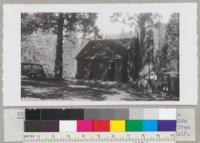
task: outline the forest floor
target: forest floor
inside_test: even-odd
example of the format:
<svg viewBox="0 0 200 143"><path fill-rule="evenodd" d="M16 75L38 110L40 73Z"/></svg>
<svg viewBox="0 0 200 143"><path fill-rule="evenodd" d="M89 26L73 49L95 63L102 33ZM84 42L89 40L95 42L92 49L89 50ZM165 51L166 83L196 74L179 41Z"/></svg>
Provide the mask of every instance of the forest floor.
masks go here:
<svg viewBox="0 0 200 143"><path fill-rule="evenodd" d="M153 94L153 93L145 91L139 91L130 87L129 84L124 84L116 82L102 82L102 81L70 80L57 81L53 80L40 80L22 79L21 91L21 95L23 100L47 100L54 99L58 100L83 101L134 101L160 101L173 100L177 100L179 99L172 96L166 95L166 93Z"/></svg>

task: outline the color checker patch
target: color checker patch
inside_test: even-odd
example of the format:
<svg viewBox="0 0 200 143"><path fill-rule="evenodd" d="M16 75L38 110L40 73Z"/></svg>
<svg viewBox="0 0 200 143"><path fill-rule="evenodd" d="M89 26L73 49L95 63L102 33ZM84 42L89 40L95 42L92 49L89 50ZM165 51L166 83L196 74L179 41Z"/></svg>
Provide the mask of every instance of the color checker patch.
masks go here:
<svg viewBox="0 0 200 143"><path fill-rule="evenodd" d="M110 120L110 131L113 132L125 132L125 120Z"/></svg>
<svg viewBox="0 0 200 143"><path fill-rule="evenodd" d="M137 132L138 131L142 131L143 129L143 124L142 120L126 120L126 130L127 132L136 131Z"/></svg>
<svg viewBox="0 0 200 143"><path fill-rule="evenodd" d="M93 121L91 120L78 120L77 123L77 131L80 132L92 132L93 130Z"/></svg>
<svg viewBox="0 0 200 143"><path fill-rule="evenodd" d="M176 131L176 120L159 120L158 123L158 131Z"/></svg>
<svg viewBox="0 0 200 143"><path fill-rule="evenodd" d="M59 128L60 132L76 132L77 130L77 121L73 120L69 121L71 120L64 121L60 120L62 121L59 121Z"/></svg>
<svg viewBox="0 0 200 143"><path fill-rule="evenodd" d="M110 130L110 121L108 120L94 120L93 123L93 131L96 132L109 132Z"/></svg>
<svg viewBox="0 0 200 143"><path fill-rule="evenodd" d="M156 120L143 120L143 131L149 131L154 132L158 130L158 121Z"/></svg>

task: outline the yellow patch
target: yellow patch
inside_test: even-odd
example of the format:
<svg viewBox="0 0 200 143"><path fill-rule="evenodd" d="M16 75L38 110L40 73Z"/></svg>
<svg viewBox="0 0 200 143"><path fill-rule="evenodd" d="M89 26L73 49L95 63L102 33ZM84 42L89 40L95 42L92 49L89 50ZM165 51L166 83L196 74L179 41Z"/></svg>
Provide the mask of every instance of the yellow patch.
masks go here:
<svg viewBox="0 0 200 143"><path fill-rule="evenodd" d="M125 120L110 120L110 132L125 132Z"/></svg>

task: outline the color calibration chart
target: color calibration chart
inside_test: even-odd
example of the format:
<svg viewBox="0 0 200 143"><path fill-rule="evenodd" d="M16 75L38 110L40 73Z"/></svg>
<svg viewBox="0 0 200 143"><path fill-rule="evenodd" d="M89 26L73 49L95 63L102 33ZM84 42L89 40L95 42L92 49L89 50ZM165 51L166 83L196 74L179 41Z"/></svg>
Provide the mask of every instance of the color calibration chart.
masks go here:
<svg viewBox="0 0 200 143"><path fill-rule="evenodd" d="M175 108L167 108L169 109L161 108L148 108L144 109L140 108L134 108L130 109L34 109L27 109L25 112L24 130L23 139L24 143L66 143L70 142L79 143L124 143L176 143L176 136L177 122L176 118L177 114Z"/></svg>

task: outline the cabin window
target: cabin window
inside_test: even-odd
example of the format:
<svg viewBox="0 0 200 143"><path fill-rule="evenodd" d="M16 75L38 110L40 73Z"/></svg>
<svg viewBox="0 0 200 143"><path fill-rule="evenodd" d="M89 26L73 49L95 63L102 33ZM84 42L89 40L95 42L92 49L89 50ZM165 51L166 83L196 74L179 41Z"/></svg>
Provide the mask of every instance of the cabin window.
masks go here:
<svg viewBox="0 0 200 143"><path fill-rule="evenodd" d="M33 69L37 70L41 70L42 68L42 66L36 65L31 66L33 67Z"/></svg>
<svg viewBox="0 0 200 143"><path fill-rule="evenodd" d="M22 65L22 69L26 70L30 70L31 68L31 66L29 65Z"/></svg>

